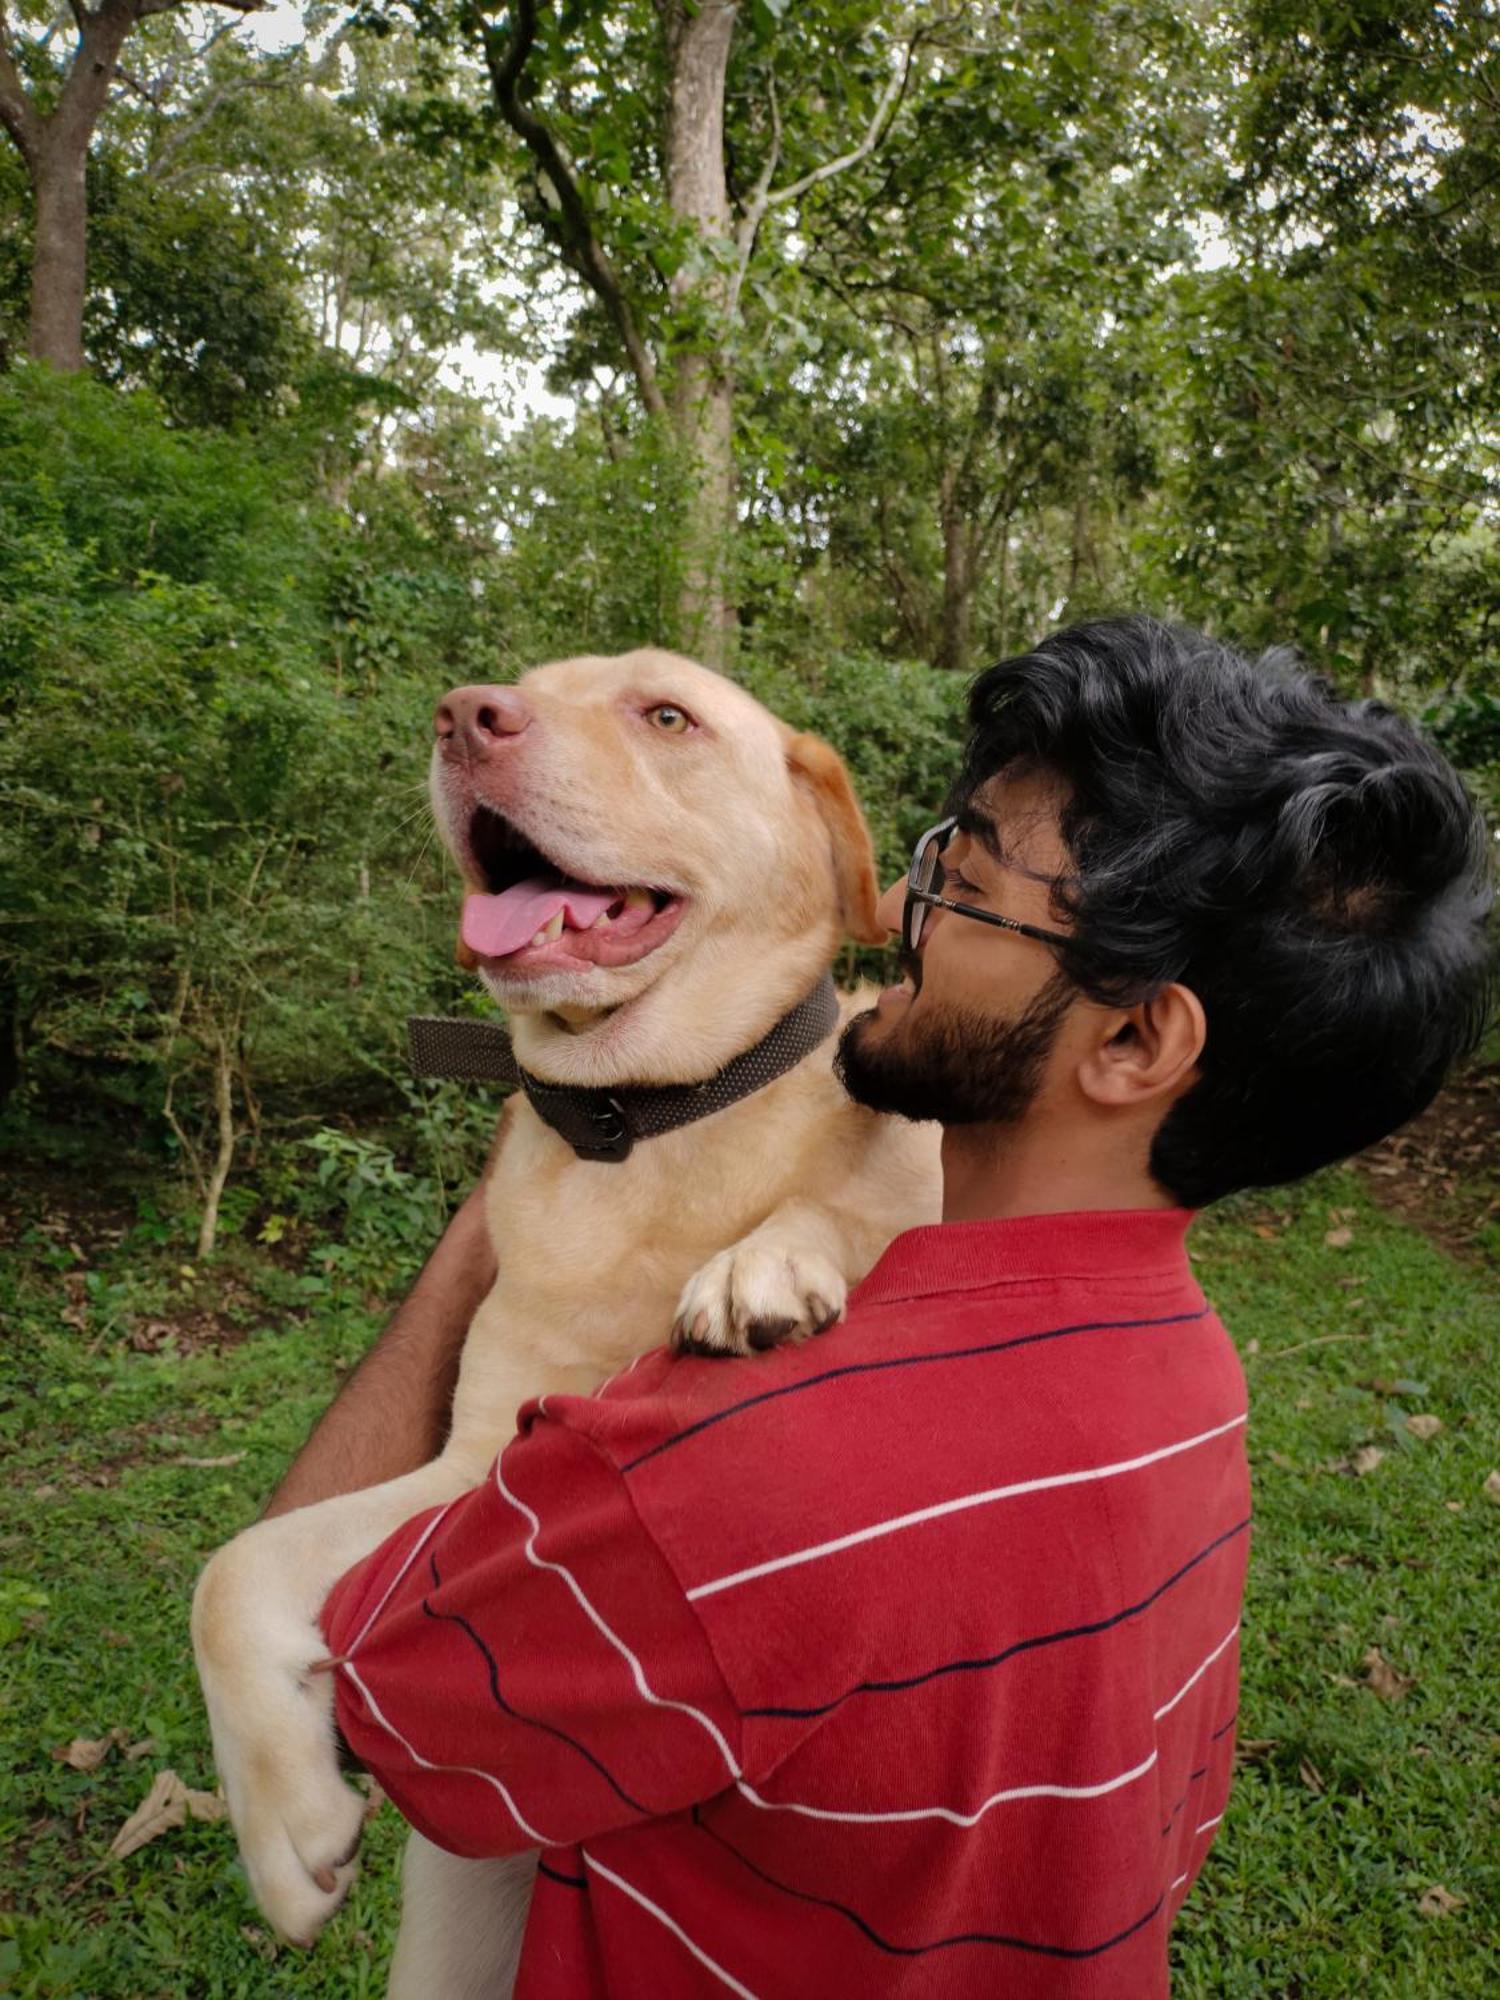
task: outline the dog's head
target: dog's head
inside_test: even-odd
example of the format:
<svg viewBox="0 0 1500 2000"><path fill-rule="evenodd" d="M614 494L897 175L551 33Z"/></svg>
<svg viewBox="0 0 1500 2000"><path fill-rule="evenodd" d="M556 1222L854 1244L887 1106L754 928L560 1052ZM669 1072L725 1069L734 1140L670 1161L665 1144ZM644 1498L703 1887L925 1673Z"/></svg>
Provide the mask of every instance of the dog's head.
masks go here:
<svg viewBox="0 0 1500 2000"><path fill-rule="evenodd" d="M438 826L467 883L459 953L514 1016L551 1018L560 1033L626 1013L632 1029L609 1037L617 1053L646 1034L656 1056L668 1017L694 1050L725 1038L712 1029L759 1021L770 1001L790 1005L831 958L840 934L884 942L875 911L877 883L869 837L841 760L820 738L794 733L734 683L676 654L647 649L612 658L580 657L536 668L514 686L454 690L437 709L431 788ZM696 1053L672 1065L699 1075Z"/></svg>

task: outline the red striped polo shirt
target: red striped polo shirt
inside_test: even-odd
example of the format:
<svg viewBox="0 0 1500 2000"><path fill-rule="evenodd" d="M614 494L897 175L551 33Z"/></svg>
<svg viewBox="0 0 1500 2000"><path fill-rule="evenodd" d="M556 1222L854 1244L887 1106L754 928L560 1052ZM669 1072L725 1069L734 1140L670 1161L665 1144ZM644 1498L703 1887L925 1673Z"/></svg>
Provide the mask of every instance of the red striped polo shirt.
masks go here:
<svg viewBox="0 0 1500 2000"><path fill-rule="evenodd" d="M651 1354L592 1397L551 1396L529 1405L487 1484L406 1526L338 1585L325 1612L342 1734L412 1823L444 1847L472 1857L542 1849L517 1991L522 1996L1008 1996L1008 2000L1140 2000L1168 1992L1166 1936L1225 1809L1233 1756L1239 1625L1248 1540L1245 1383L1235 1353L1188 1268L1183 1211L1134 1211L939 1225L902 1235L852 1296L846 1321L814 1342L739 1362Z"/></svg>

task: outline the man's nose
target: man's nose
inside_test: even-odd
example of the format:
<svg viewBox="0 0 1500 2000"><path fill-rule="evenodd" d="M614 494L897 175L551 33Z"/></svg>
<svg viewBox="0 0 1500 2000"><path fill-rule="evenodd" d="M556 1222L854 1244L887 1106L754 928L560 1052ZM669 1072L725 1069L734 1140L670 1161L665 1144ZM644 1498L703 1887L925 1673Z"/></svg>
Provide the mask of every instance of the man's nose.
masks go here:
<svg viewBox="0 0 1500 2000"><path fill-rule="evenodd" d="M509 687L470 685L451 690L438 705L434 717L434 730L441 756L455 762L484 761L494 756L505 743L523 733L533 719L525 701L516 689Z"/></svg>

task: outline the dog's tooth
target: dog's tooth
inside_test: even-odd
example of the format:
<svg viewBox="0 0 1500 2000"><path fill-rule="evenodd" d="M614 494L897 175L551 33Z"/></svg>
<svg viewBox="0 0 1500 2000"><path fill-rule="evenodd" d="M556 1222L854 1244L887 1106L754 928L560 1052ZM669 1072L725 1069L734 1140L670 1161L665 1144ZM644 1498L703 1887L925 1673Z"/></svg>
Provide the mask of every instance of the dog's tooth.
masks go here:
<svg viewBox="0 0 1500 2000"><path fill-rule="evenodd" d="M562 933L564 927L565 915L563 910L559 909L537 935L544 941L555 941Z"/></svg>
<svg viewBox="0 0 1500 2000"><path fill-rule="evenodd" d="M539 931L535 933L530 941L531 946L534 948L542 945L547 941L545 931Z"/></svg>
<svg viewBox="0 0 1500 2000"><path fill-rule="evenodd" d="M624 901L626 909L637 908L654 908L654 903L649 891L639 887L631 887L626 893Z"/></svg>
<svg viewBox="0 0 1500 2000"><path fill-rule="evenodd" d="M607 909L598 915L591 925L590 929L599 929L609 927L612 921L609 911Z"/></svg>

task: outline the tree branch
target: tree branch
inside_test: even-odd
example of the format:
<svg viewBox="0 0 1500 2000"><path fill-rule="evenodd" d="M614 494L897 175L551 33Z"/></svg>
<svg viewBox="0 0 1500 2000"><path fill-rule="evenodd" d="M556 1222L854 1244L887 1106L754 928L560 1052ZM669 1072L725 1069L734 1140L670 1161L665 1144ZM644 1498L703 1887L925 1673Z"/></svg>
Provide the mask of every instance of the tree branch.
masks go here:
<svg viewBox="0 0 1500 2000"><path fill-rule="evenodd" d="M28 166L33 166L41 137L41 121L28 97L15 60L9 27L4 11L4 0L0 0L0 120L20 151Z"/></svg>
<svg viewBox="0 0 1500 2000"><path fill-rule="evenodd" d="M537 15L535 0L519 0L514 31L507 39L487 16L480 15L483 51L496 105L505 120L530 151L545 191L549 187L556 201L556 232L566 261L600 299L622 341L645 406L655 416L666 416L666 404L657 379L656 369L624 287L598 239L578 185L554 135L519 96L519 82L536 41Z"/></svg>
<svg viewBox="0 0 1500 2000"><path fill-rule="evenodd" d="M781 156L783 131L773 69L768 74L767 83L772 135L765 161L735 231L736 259L728 290L728 318L732 324L738 313L740 296L770 198L771 184Z"/></svg>
<svg viewBox="0 0 1500 2000"><path fill-rule="evenodd" d="M767 207L778 207L797 199L817 185L842 173L871 155L887 136L904 97L920 36L916 35L908 44L902 65L890 78L861 141L850 151L812 170L787 186L770 191L766 199Z"/></svg>

